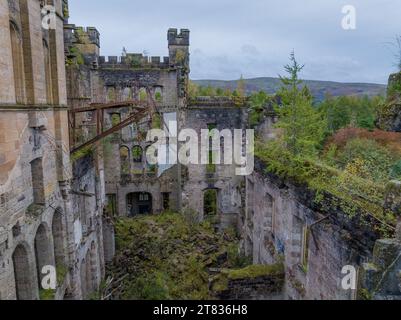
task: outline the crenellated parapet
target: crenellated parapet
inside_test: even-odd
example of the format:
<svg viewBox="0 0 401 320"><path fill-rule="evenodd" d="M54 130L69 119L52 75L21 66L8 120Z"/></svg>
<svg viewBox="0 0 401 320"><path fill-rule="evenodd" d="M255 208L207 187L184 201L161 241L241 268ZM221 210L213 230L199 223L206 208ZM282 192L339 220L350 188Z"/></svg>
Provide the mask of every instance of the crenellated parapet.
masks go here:
<svg viewBox="0 0 401 320"><path fill-rule="evenodd" d="M172 45L185 46L189 46L190 44L190 33L189 29L181 29L179 34L177 29L175 28L170 28L168 31L168 42L169 46Z"/></svg>
<svg viewBox="0 0 401 320"><path fill-rule="evenodd" d="M163 57L155 56L149 57L142 54L136 53L128 53L127 55L118 57L119 56L110 56L106 57L101 55L98 60L98 64L100 68L114 68L118 69L147 68L161 68L161 69L170 67L170 62L169 57Z"/></svg>
<svg viewBox="0 0 401 320"><path fill-rule="evenodd" d="M65 24L64 29L65 43L70 45L77 44L89 44L96 45L100 49L100 34L98 30L94 27L85 27L77 26L73 24Z"/></svg>

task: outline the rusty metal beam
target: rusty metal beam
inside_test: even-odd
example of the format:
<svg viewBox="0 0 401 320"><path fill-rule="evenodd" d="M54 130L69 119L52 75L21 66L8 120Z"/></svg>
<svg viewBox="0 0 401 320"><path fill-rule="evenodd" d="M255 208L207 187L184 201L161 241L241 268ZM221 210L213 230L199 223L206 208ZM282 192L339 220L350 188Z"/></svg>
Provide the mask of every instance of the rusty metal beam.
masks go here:
<svg viewBox="0 0 401 320"><path fill-rule="evenodd" d="M114 132L122 130L122 129L131 124L138 121L142 118L147 114L147 110L146 109L142 109L130 116L126 119L121 122L117 125L105 131L88 141L81 145L77 147L72 148L70 152L72 154L77 152L101 140L107 136L113 134Z"/></svg>
<svg viewBox="0 0 401 320"><path fill-rule="evenodd" d="M76 120L76 114L95 111L96 132L96 136L88 141L77 147L72 147L71 151L71 154L75 153L101 140L105 137L115 132L120 130L134 122L137 122L147 114L152 116L155 111L156 107L150 88L147 88L148 101L130 100L120 102L102 103L93 103L86 107L79 108L69 111L70 137L70 145L72 146L75 144ZM104 126L104 114L107 109L123 108L124 107L131 107L135 113L131 114L128 118L121 122L117 125L103 132Z"/></svg>
<svg viewBox="0 0 401 320"><path fill-rule="evenodd" d="M69 111L74 114L77 113L81 113L99 110L110 109L120 108L125 107L133 106L134 108L141 109L148 107L147 103L142 102L144 101L134 100L127 100L129 101L117 102L103 104L95 103L91 104L87 107L79 108L71 110ZM146 106L143 105L145 104Z"/></svg>

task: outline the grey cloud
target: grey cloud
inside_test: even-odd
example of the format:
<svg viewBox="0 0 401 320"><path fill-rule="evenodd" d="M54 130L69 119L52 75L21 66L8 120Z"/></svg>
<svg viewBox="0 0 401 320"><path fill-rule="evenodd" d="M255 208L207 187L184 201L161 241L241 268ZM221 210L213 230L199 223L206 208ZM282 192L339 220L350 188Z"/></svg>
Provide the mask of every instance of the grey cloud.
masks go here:
<svg viewBox="0 0 401 320"><path fill-rule="evenodd" d="M95 25L102 33L102 53L106 55L115 55L120 53L124 45L129 51L140 52L146 50L153 55L167 55L166 31L170 27L187 28L191 29L191 76L196 79L205 78L234 79L240 76L275 76L283 70L282 66L287 63L289 52L294 48L300 61L306 64L304 74L305 78L313 79L356 82L376 82L385 83L390 72L394 71L393 54L385 44L401 33L399 14L401 10L401 0L250 0L246 1L218 0L189 1L179 0L155 0L151 3L143 1L119 0L112 2L101 0L70 0L71 22L81 25ZM341 7L346 4L354 4L357 10L357 31L344 31L341 27Z"/></svg>

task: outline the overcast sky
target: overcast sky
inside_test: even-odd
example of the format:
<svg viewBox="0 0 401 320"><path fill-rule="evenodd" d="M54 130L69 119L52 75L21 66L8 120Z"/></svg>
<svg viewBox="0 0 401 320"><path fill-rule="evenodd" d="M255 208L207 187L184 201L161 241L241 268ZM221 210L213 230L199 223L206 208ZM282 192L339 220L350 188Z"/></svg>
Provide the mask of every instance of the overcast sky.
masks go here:
<svg viewBox="0 0 401 320"><path fill-rule="evenodd" d="M191 29L191 79L214 79L229 80L238 79L242 73L245 78L268 76L274 77L283 73L283 65L287 63L289 54L294 49L298 60L306 65L302 76L306 79L339 81L344 82L363 82L386 83L390 73L396 70L394 55L396 49L389 44L394 43L396 35L401 33L401 0L395 0L236 0L113 0L70 0L70 23L83 26L95 26L101 32L101 55L120 55L124 46L128 52L146 52L150 55L159 56L167 56L167 29L171 27ZM341 8L345 5L354 5L356 9L356 30L345 31L340 25L344 15Z"/></svg>

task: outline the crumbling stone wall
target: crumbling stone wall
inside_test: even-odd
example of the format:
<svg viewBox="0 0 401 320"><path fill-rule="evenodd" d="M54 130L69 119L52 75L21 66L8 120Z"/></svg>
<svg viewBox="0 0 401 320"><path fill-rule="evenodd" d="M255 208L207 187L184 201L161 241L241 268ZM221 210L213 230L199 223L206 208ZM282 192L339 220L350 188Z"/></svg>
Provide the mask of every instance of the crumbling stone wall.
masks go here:
<svg viewBox="0 0 401 320"><path fill-rule="evenodd" d="M374 232L371 227L361 225L356 218L351 218L336 208L323 208L316 205L313 200L315 196L306 187L298 186L268 173L266 169L266 165L258 161L257 168L252 176L248 177L246 183L247 195L245 215L241 218L243 239L242 246L245 253L253 257L254 263L259 264L270 264L276 261L284 261L285 269L285 284L284 295L285 299L336 299L345 300L357 298L355 290L344 290L341 284L343 267L348 265L353 266L357 269L371 258L374 245L380 235Z"/></svg>
<svg viewBox="0 0 401 320"><path fill-rule="evenodd" d="M278 264L264 265L252 265L242 269L236 270L222 269L210 282L210 290L212 295L219 299L226 300L279 300L283 299L283 292L285 275L284 272L284 267L282 263L276 263Z"/></svg>
<svg viewBox="0 0 401 320"><path fill-rule="evenodd" d="M368 262L363 264L360 269L358 292L358 298L367 300L371 299L386 300L401 300L401 181L391 181L388 185L386 190L387 194L385 202L385 208L390 209L396 214L398 221L394 238L388 239L381 239L376 242L373 252L373 258Z"/></svg>
<svg viewBox="0 0 401 320"><path fill-rule="evenodd" d="M183 211L192 211L198 213L200 220L204 219L204 198L205 191L210 189L217 190L217 201L218 223L220 228L225 228L230 226L235 227L237 223L237 219L242 207L242 186L244 183L244 177L236 175L235 170L237 167L233 160L233 164L221 165L217 165L212 173L208 170L206 165L198 165L192 164L188 165L188 177L184 185L182 196L182 201ZM182 124L182 128L190 128L197 132L199 139L199 152L201 149L201 130L205 130L210 128L210 126L220 131L227 129L233 133L234 129L246 130L247 116L245 104L236 105L231 99L203 97L192 102L182 114L183 118ZM221 145L221 160L224 156L224 145Z"/></svg>
<svg viewBox="0 0 401 320"><path fill-rule="evenodd" d="M66 45L70 53L78 51L82 61L77 64L77 57L71 54L72 65L68 70L69 85L74 93L69 95L69 100L73 109L82 107L90 103L108 103L121 102L129 100L147 100L151 98L156 101L157 109L161 114L175 112L184 105L185 96L180 91L181 83L187 83L189 54L188 50L189 42L189 33L182 29L180 33L175 29L169 29L169 56L162 59L155 57L148 58L140 54L128 54L122 57L113 56L106 58L99 55L99 35L95 28L83 28L72 25L66 23L65 30ZM145 118L139 126L132 125L114 134L103 141L106 195L115 202L115 214L125 216L129 214L127 196L134 193L143 193L150 194L152 198L152 213L158 213L164 210L163 194L169 194L170 200L169 206L171 210L178 210L177 168L173 167L165 172L150 171L145 156L146 148L152 143L146 142L146 133L151 127L150 118ZM112 128L115 116L118 123L130 115L131 110L128 106L107 110L105 124L107 128ZM94 125L94 119L87 115L77 116L77 122L82 124L82 131L89 136ZM136 149L140 149L140 161L135 161L135 154ZM183 59L175 59L177 53L180 48L180 54L184 53ZM145 92L153 97L143 96Z"/></svg>
<svg viewBox="0 0 401 320"><path fill-rule="evenodd" d="M31 0L24 1L2 0L0 4L1 47L0 80L0 220L0 299L38 299L42 267L48 265L67 270L63 279L59 279L59 286L54 294L54 298L63 298L68 288L71 284L72 274L68 272L73 254L70 250L71 240L68 232L72 229L70 203L68 199L71 171L68 148L68 123L67 118L62 19L61 1L54 2L58 14L57 27L51 34L41 28L41 1ZM52 64L50 70L46 67L46 61ZM53 52L49 58L47 48Z"/></svg>

